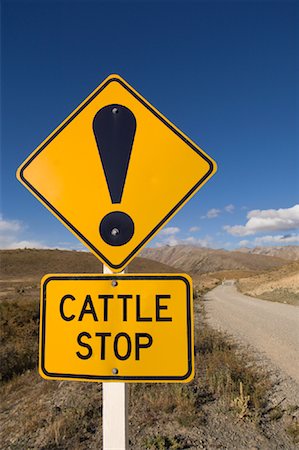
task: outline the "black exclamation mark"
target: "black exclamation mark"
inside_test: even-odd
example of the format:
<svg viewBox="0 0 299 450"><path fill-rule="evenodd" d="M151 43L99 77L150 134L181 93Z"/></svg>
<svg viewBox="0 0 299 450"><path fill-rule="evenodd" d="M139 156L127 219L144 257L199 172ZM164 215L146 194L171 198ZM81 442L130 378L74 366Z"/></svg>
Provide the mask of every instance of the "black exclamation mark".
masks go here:
<svg viewBox="0 0 299 450"><path fill-rule="evenodd" d="M93 128L105 176L111 199L112 204L120 204L127 174L136 128L136 120L134 114L127 108L121 105L113 104L104 107L98 111L93 120ZM102 239L111 246L120 246L126 244L132 237L134 233L134 222L128 214L120 211L115 211L108 214L101 220L99 229Z"/></svg>

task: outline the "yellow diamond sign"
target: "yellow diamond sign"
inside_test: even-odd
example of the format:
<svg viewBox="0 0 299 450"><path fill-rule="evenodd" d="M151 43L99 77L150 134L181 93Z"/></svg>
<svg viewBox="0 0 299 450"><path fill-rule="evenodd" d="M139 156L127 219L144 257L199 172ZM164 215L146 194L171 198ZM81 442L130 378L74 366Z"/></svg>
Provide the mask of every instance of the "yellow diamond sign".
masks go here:
<svg viewBox="0 0 299 450"><path fill-rule="evenodd" d="M111 75L28 157L18 170L18 179L72 232L105 264L115 272L120 272L141 249L201 187L216 172L216 164L212 159L160 113L118 75Z"/></svg>

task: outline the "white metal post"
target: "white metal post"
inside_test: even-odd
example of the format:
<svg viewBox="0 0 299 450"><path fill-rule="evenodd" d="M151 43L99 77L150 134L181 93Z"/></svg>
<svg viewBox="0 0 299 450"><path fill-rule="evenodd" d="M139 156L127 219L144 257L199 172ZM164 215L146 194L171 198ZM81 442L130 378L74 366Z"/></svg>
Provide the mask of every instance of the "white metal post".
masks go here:
<svg viewBox="0 0 299 450"><path fill-rule="evenodd" d="M126 383L120 382L103 382L103 450L128 450L128 391ZM104 265L103 268L103 273L107 274L112 273L108 267Z"/></svg>

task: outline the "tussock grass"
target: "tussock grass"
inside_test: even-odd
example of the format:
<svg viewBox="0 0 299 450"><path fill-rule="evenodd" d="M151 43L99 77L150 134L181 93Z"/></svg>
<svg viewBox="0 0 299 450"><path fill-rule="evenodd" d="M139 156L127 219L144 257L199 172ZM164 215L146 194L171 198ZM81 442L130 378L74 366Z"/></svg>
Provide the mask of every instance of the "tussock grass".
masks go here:
<svg viewBox="0 0 299 450"><path fill-rule="evenodd" d="M297 444L299 443L299 422L298 418L294 418L292 422L287 426L286 431L289 436L294 443Z"/></svg>
<svg viewBox="0 0 299 450"><path fill-rule="evenodd" d="M205 325L203 329L197 334L195 347L196 351L196 366L198 370L200 383L202 387L221 399L225 405L230 405L232 401L240 395L240 382L242 385L243 395L251 397L248 403L249 409L257 416L262 414L267 402L267 393L271 386L269 380L268 374L254 364L244 352L240 352L235 343L226 335L210 328Z"/></svg>
<svg viewBox="0 0 299 450"><path fill-rule="evenodd" d="M144 448L147 450L177 450L182 448L181 444L177 437L170 438L167 436L161 435L163 436L154 436L146 438L144 442Z"/></svg>
<svg viewBox="0 0 299 450"><path fill-rule="evenodd" d="M39 314L39 309L37 301L32 299L21 298L20 300L12 301L4 301L0 303L0 376L2 381L6 381L12 378L14 375L23 373L26 370L33 368L37 365L38 351L38 336Z"/></svg>
<svg viewBox="0 0 299 450"><path fill-rule="evenodd" d="M164 420L171 417L171 420L175 420L180 425L189 426L197 419L198 413L197 397L194 393L192 389L190 389L190 385L165 383L166 384L148 384L133 384L129 386L130 392L130 406L129 411L132 421L136 420L140 422L146 421L149 425L153 425L159 420Z"/></svg>
<svg viewBox="0 0 299 450"><path fill-rule="evenodd" d="M244 420L260 420L267 402L270 385L267 375L252 362L246 354L240 353L236 346L227 336L212 329L205 322L202 298L196 293L195 303L196 315L195 338L195 379L189 384L160 383L129 384L130 402L129 407L130 429L138 430L142 438L138 442L138 448L159 449L165 448L174 449L187 447L188 430L205 425L206 413L203 408L210 403L217 401L226 412L230 410L233 417ZM8 411L12 408L13 416L5 426L5 434L18 440L8 448L78 449L95 448L101 445L101 385L92 383L78 383L47 381L41 380L35 372L25 372L37 365L39 312L37 301L24 298L20 300L0 303L1 325L2 390L3 408ZM17 429L13 418L22 416L22 420ZM151 434L157 423L161 426L160 432ZM172 431L162 429L167 424L172 424ZM292 426L289 431L292 435L296 433ZM242 383L242 395L240 391L240 383Z"/></svg>
<svg viewBox="0 0 299 450"><path fill-rule="evenodd" d="M15 377L9 382L2 385L1 394L3 401L1 406L4 411L13 411L9 420L4 420L2 429L3 434L0 438L2 442L1 448L18 449L18 450L30 448L47 450L54 449L78 449L82 450L90 447L86 442L94 439L97 431L101 440L102 390L101 383L75 383L55 381L46 381L40 378L35 371L28 371L22 375ZM101 448L100 444L94 448Z"/></svg>

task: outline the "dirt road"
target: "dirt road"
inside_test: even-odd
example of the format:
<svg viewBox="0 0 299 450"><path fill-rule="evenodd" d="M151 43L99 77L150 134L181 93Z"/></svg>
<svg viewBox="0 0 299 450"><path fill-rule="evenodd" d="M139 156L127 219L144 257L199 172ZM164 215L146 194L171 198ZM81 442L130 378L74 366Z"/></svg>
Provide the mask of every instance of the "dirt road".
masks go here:
<svg viewBox="0 0 299 450"><path fill-rule="evenodd" d="M226 281L223 285L217 287L206 295L206 300L205 305L209 323L214 327L230 333L242 343L250 345L269 360L286 375L290 377L299 385L299 307L252 298L239 293L235 287L233 282Z"/></svg>

